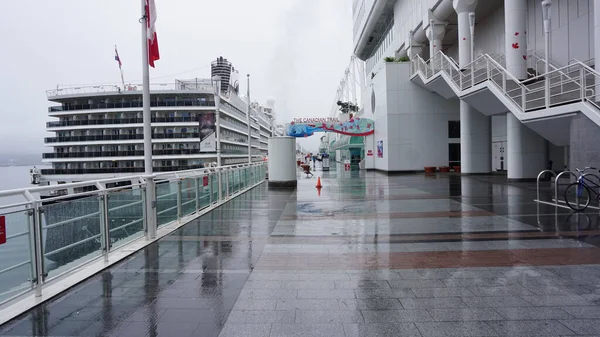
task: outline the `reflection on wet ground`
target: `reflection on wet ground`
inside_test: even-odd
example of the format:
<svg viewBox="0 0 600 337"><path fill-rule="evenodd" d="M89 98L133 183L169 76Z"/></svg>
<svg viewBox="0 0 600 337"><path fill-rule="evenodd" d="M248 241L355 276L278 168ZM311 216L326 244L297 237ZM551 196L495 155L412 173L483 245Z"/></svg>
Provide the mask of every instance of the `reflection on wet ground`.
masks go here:
<svg viewBox="0 0 600 337"><path fill-rule="evenodd" d="M533 202L536 192L534 183L506 183L503 176L415 175L387 176L376 172L322 172L323 189L318 193L314 179L301 178L297 191L269 190L263 185L185 226L114 267L86 281L57 298L0 327L1 336L346 336L545 336L600 335L600 218L597 212L578 214Z"/></svg>

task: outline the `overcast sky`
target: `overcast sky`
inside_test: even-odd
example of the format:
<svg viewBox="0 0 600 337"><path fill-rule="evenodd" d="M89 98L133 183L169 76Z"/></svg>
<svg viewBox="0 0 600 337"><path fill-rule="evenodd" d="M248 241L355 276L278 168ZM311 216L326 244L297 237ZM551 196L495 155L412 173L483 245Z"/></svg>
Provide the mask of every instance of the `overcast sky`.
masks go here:
<svg viewBox="0 0 600 337"><path fill-rule="evenodd" d="M251 73L252 99L264 103L268 97L275 97L279 122L287 122L293 117L328 116L337 87L350 58L352 48L351 3L346 0L157 0L157 29L161 58L150 74L152 83L172 83L175 78L210 77L210 62L220 56L228 58L246 79L244 74ZM118 67L114 58L114 44L118 46L126 82L141 82L141 29L138 21L141 11L140 0L0 0L0 102L0 152L44 153L43 138L52 134L46 134L47 106L56 105L47 101L45 92L57 85L77 85L121 82ZM315 150L320 136L299 140ZM241 92L246 93L245 81L241 81Z"/></svg>

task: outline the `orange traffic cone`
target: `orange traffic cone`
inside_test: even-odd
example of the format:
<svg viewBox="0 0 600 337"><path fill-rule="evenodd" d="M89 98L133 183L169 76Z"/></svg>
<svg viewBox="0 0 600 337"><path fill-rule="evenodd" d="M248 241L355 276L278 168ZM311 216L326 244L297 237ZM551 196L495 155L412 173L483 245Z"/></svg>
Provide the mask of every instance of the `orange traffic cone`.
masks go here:
<svg viewBox="0 0 600 337"><path fill-rule="evenodd" d="M316 188L318 189L322 188L320 177L318 177Z"/></svg>

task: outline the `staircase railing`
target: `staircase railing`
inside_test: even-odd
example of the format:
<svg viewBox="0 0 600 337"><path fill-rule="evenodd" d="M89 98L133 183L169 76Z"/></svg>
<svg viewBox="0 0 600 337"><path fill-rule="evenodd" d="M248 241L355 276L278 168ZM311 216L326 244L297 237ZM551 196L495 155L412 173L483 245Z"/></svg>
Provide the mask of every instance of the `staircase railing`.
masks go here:
<svg viewBox="0 0 600 337"><path fill-rule="evenodd" d="M420 73L423 78L428 79L443 71L447 76L460 91L464 90L486 81L493 83L512 101L524 112L581 101L587 101L600 109L600 105L595 101L600 101L600 97L596 100L596 87L600 88L600 74L586 64L578 61L566 66L554 69L548 73L535 76L526 80L520 80L511 75L499 62L489 55L485 54L480 56L471 63L463 67L459 67L455 62L442 52L438 52L426 62L418 54L412 61L411 71L415 74ZM548 89L549 95L545 94Z"/></svg>

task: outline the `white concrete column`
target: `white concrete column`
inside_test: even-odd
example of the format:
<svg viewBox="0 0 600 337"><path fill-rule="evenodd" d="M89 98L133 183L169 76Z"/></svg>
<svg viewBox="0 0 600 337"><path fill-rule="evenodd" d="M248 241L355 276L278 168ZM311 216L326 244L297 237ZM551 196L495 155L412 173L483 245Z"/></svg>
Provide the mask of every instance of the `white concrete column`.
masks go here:
<svg viewBox="0 0 600 337"><path fill-rule="evenodd" d="M594 0L594 40L594 44L595 60L600 60L600 0ZM597 84L595 90L596 96L596 100L600 102L600 84Z"/></svg>
<svg viewBox="0 0 600 337"><path fill-rule="evenodd" d="M441 21L433 15L433 11L429 10L423 19L423 24L427 39L429 39L430 47L430 57L434 55L442 49L442 41L445 35L445 29L448 22Z"/></svg>
<svg viewBox="0 0 600 337"><path fill-rule="evenodd" d="M464 67L471 62L471 36L469 20L469 13L474 11L479 0L453 0L453 5L458 17L458 34L459 56L459 63L460 67Z"/></svg>
<svg viewBox="0 0 600 337"><path fill-rule="evenodd" d="M482 114L478 111L471 107L465 102L461 100L460 105L461 154L461 173L487 173L491 172L491 118Z"/></svg>
<svg viewBox="0 0 600 337"><path fill-rule="evenodd" d="M527 0L505 0L504 4L505 8L505 49L506 67L507 71L518 79L522 80L527 78L527 40L526 31L527 9Z"/></svg>
<svg viewBox="0 0 600 337"><path fill-rule="evenodd" d="M508 180L528 180L535 179L541 170L546 169L548 162L548 144L546 140L522 123L511 113L507 113L507 141L508 173Z"/></svg>
<svg viewBox="0 0 600 337"><path fill-rule="evenodd" d="M268 165L269 187L290 187L294 188L297 186L296 139L292 137L272 137L268 139L268 152L269 156L268 161Z"/></svg>
<svg viewBox="0 0 600 337"><path fill-rule="evenodd" d="M415 40L414 37L412 29L409 33L406 43L407 47L406 50L407 56L411 59L417 55L422 55L423 45Z"/></svg>
<svg viewBox="0 0 600 337"><path fill-rule="evenodd" d="M491 118L482 114L478 111L468 105L465 101L461 100L460 105L461 151L461 173L487 173L491 172ZM469 17L469 13L474 12L478 2L477 0L453 0L453 6L458 16L459 65L463 68L467 66L471 61L471 37Z"/></svg>

